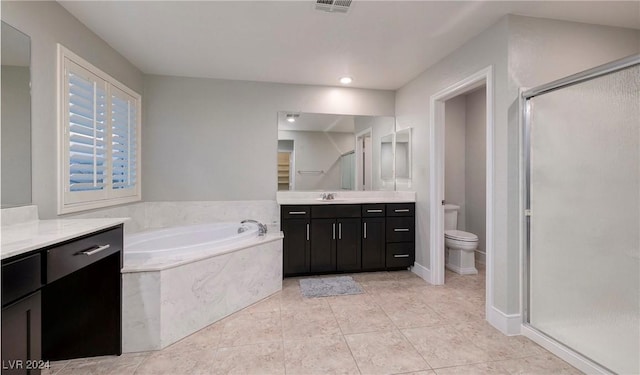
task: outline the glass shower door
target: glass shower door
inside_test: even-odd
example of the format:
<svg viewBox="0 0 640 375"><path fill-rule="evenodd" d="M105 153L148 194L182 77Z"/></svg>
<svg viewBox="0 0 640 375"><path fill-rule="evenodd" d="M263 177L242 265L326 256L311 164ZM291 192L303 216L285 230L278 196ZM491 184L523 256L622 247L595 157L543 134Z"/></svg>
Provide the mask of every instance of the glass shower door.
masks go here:
<svg viewBox="0 0 640 375"><path fill-rule="evenodd" d="M600 365L616 373L640 373L640 65L633 66L543 92L527 99L529 139L529 199L530 204L528 266L528 322L531 327L572 349Z"/></svg>

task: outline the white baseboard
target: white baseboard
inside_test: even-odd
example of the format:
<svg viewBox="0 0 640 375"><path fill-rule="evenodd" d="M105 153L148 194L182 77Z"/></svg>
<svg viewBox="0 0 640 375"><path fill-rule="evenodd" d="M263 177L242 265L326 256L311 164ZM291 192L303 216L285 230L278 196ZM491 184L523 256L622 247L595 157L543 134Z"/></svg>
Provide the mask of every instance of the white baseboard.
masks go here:
<svg viewBox="0 0 640 375"><path fill-rule="evenodd" d="M456 273L463 275L468 275L475 274L479 273L475 267L471 267L463 268L453 264L447 263L445 267Z"/></svg>
<svg viewBox="0 0 640 375"><path fill-rule="evenodd" d="M530 339L549 351L583 372L589 374L611 374L611 372L572 350L528 326L529 325L521 324L521 331L524 336Z"/></svg>
<svg viewBox="0 0 640 375"><path fill-rule="evenodd" d="M509 336L520 335L521 333L522 320L520 314L506 314L493 306L488 306L486 311L487 315L486 318L489 323L504 334Z"/></svg>
<svg viewBox="0 0 640 375"><path fill-rule="evenodd" d="M424 280L429 283L432 283L431 277L431 273L429 269L423 266L416 262L414 262L414 266L410 270Z"/></svg>

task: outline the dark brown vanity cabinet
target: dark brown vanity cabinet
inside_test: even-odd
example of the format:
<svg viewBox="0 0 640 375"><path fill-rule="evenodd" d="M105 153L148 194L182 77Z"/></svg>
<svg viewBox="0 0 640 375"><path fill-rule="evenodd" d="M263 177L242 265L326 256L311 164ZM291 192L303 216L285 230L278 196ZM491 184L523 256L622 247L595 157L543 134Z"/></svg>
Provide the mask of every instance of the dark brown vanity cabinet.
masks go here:
<svg viewBox="0 0 640 375"><path fill-rule="evenodd" d="M2 260L2 374L38 374L47 361L106 355L121 355L122 282L121 278L123 239L123 225L118 226L41 249Z"/></svg>
<svg viewBox="0 0 640 375"><path fill-rule="evenodd" d="M323 205L311 207L311 272L316 273L343 271L355 271L360 269L361 260L360 235L360 205Z"/></svg>
<svg viewBox="0 0 640 375"><path fill-rule="evenodd" d="M415 220L414 203L388 204L328 204L305 206L281 206L281 226L284 233L283 258L284 276L338 272L351 272L406 268L412 265L415 257L414 252Z"/></svg>
<svg viewBox="0 0 640 375"><path fill-rule="evenodd" d="M39 361L41 357L41 295L40 290L42 286L41 269L41 257L39 253L23 257L11 258L2 265L2 374L40 374Z"/></svg>
<svg viewBox="0 0 640 375"><path fill-rule="evenodd" d="M386 239L385 226L385 204L368 204L362 206L362 224L363 228L362 243L362 271L372 271L385 269L386 252L385 247Z"/></svg>
<svg viewBox="0 0 640 375"><path fill-rule="evenodd" d="M283 244L283 248L289 250L283 252L283 271L285 275L305 274L310 272L310 224L310 206L283 206L281 209L281 229L284 234Z"/></svg>
<svg viewBox="0 0 640 375"><path fill-rule="evenodd" d="M413 265L415 260L415 203L395 203L386 205L386 265L387 269L403 269Z"/></svg>

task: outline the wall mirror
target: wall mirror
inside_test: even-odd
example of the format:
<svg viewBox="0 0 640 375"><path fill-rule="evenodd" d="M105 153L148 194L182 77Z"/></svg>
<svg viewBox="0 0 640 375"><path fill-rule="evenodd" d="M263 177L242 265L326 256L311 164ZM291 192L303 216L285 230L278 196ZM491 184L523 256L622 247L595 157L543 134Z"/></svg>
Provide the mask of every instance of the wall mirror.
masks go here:
<svg viewBox="0 0 640 375"><path fill-rule="evenodd" d="M395 190L395 182L393 176L393 135L395 128L395 118L380 116L362 116L292 112L282 111L278 113L278 190L308 191L313 190Z"/></svg>
<svg viewBox="0 0 640 375"><path fill-rule="evenodd" d="M1 135L1 208L29 205L32 201L31 168L31 107L30 84L30 37L2 21L1 36Z"/></svg>

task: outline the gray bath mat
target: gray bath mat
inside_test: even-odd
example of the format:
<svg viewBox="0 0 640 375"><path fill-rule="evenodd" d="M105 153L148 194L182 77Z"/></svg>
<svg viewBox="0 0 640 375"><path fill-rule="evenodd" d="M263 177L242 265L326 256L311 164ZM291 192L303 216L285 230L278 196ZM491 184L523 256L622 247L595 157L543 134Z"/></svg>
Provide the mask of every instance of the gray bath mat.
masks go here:
<svg viewBox="0 0 640 375"><path fill-rule="evenodd" d="M339 276L337 277L317 278L301 279L299 282L302 295L308 298L319 297L360 294L363 293L362 288L349 276Z"/></svg>

